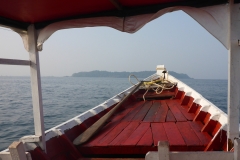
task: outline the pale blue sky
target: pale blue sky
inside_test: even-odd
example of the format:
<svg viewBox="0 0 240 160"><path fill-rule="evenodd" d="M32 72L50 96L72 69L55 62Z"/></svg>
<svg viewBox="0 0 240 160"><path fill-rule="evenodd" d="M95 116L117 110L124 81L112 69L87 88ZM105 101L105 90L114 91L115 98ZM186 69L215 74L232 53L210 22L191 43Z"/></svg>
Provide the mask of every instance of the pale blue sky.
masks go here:
<svg viewBox="0 0 240 160"><path fill-rule="evenodd" d="M219 42L188 15L180 11L169 13L148 24L136 33L132 34L124 33L107 27L74 29L62 30L55 33L44 43L42 52L39 52L40 56L41 76L71 76L74 72L95 70L118 71L136 71L155 70L157 64L164 64L167 69L173 71L180 73L185 73L194 78L203 79L227 79L227 64L228 53L224 46ZM20 36L13 32L0 29L0 58L28 59L28 54L25 50ZM26 76L30 75L28 67L5 66L0 65L0 75L7 76Z"/></svg>

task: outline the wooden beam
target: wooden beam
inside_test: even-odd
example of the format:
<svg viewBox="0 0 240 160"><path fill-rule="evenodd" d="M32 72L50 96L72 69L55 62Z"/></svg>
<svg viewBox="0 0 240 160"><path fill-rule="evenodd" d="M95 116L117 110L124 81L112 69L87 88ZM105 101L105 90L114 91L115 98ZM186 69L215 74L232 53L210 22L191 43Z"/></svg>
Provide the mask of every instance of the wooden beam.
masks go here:
<svg viewBox="0 0 240 160"><path fill-rule="evenodd" d="M118 0L108 0L119 10L123 10L123 8L121 4L120 4Z"/></svg>
<svg viewBox="0 0 240 160"><path fill-rule="evenodd" d="M205 160L233 160L234 156L234 154L233 152L215 151L202 152L198 151L200 152L169 152L169 156L170 160ZM159 158L159 154L156 150L156 152L150 151L152 152L148 152L145 157L145 160L163 160Z"/></svg>
<svg viewBox="0 0 240 160"><path fill-rule="evenodd" d="M187 160L185 159L200 160L208 159L215 160L229 160L234 158L238 156L239 149L238 148L238 142L240 142L238 138L237 140L235 140L236 149L237 151L234 150L234 154L233 152L213 151L205 152L201 151L195 152L169 152L169 143L166 141L159 141L158 144L158 151L154 151L154 152L151 151L146 154L145 159L146 160ZM236 154L237 156L235 156Z"/></svg>
<svg viewBox="0 0 240 160"><path fill-rule="evenodd" d="M41 136L33 135L28 135L30 136L25 136L21 138L20 137L20 141L25 142L41 142L41 138L43 138Z"/></svg>
<svg viewBox="0 0 240 160"><path fill-rule="evenodd" d="M139 84L134 87L133 88L131 92L127 95L112 109L106 114L102 117L86 130L80 135L76 138L75 139L73 142L74 145L79 145L86 142L87 141L96 133L98 132L105 123L117 110L128 98L130 96L143 84L143 82L142 80Z"/></svg>
<svg viewBox="0 0 240 160"><path fill-rule="evenodd" d="M0 152L0 160L12 160L10 152Z"/></svg>
<svg viewBox="0 0 240 160"><path fill-rule="evenodd" d="M46 151L45 135L44 126L43 108L42 101L42 97L41 80L40 71L39 56L37 48L37 34L34 25L30 25L28 28L28 39L29 51L29 55L31 63L30 62L31 82L32 93L33 109L34 124L35 130L35 135L41 137L41 141L40 144L42 149Z"/></svg>
<svg viewBox="0 0 240 160"><path fill-rule="evenodd" d="M230 24L229 25L229 49L228 70L228 150L232 148L233 146L234 138L238 138L239 136L239 118L240 96L240 45L239 47L238 42L240 39L240 23L239 19L240 15L239 8L239 3L235 4L234 0L230 0L229 5L229 22L225 22Z"/></svg>
<svg viewBox="0 0 240 160"><path fill-rule="evenodd" d="M160 160L170 160L169 157L169 145L168 141L159 141L158 144L158 155Z"/></svg>
<svg viewBox="0 0 240 160"><path fill-rule="evenodd" d="M240 139L235 139L234 142L234 160L239 160L240 158Z"/></svg>
<svg viewBox="0 0 240 160"><path fill-rule="evenodd" d="M9 147L9 149L12 160L27 160L27 155L26 157L24 146L22 142L18 142L16 141L12 143Z"/></svg>
<svg viewBox="0 0 240 160"><path fill-rule="evenodd" d="M0 58L0 64L9 65L24 65L29 66L30 65L30 61L26 60L22 60L10 59L6 59Z"/></svg>

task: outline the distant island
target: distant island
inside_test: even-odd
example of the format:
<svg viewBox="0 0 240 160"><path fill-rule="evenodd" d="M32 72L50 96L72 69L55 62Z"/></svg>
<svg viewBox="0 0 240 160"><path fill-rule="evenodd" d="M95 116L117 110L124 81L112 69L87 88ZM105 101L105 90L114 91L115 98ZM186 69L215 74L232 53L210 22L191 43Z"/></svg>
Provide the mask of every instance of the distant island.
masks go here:
<svg viewBox="0 0 240 160"><path fill-rule="evenodd" d="M139 78L146 78L151 75L157 72L155 71L147 71L131 72L114 72L102 71L94 70L96 71L85 72L81 72L75 73L71 76L74 77L104 77L121 78L126 78L130 75L132 74ZM187 74L177 73L172 71L168 71L170 75L171 75L177 78L182 79L192 79Z"/></svg>

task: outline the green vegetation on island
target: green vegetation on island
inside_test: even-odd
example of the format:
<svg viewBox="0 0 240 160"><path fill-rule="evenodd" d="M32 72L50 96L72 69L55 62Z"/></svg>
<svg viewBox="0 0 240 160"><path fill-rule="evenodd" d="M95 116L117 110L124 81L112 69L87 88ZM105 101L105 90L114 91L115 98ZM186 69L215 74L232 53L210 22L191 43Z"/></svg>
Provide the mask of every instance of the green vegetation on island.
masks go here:
<svg viewBox="0 0 240 160"><path fill-rule="evenodd" d="M71 76L74 77L104 77L121 78L125 78L132 74L136 76L137 77L141 78L145 78L152 75L153 74L157 72L155 71L147 71L131 72L114 72L102 71L94 70L96 71L85 72L81 72L75 73ZM191 79L187 74L177 73L172 71L168 71L170 75L171 75L175 77L181 79Z"/></svg>

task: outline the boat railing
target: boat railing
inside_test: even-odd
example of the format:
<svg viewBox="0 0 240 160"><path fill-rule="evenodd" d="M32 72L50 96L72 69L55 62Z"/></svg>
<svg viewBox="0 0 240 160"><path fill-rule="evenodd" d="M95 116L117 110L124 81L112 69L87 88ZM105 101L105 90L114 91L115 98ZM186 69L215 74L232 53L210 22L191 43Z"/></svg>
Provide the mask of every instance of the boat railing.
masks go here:
<svg viewBox="0 0 240 160"><path fill-rule="evenodd" d="M210 160L227 160L234 159L240 155L240 149L238 146L238 145L240 142L240 140L239 139L235 139L234 144L235 142L235 147L234 152L213 151L203 152L200 151L196 152L197 151L191 152L170 152L169 149L169 143L166 141L159 141L158 144L158 151L151 151L146 154L145 159L146 160Z"/></svg>

